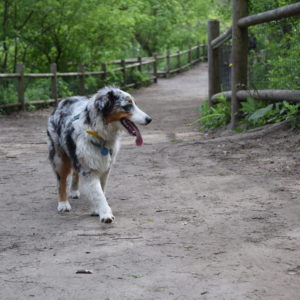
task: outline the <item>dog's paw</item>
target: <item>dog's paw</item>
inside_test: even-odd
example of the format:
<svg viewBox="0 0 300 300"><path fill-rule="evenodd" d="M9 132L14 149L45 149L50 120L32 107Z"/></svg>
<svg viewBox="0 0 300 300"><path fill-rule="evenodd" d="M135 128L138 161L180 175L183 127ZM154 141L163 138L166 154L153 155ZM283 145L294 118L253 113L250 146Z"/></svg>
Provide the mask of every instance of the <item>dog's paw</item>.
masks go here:
<svg viewBox="0 0 300 300"><path fill-rule="evenodd" d="M58 212L69 212L71 210L71 206L69 202L67 201L63 201L65 202L58 202L58 204L57 208Z"/></svg>
<svg viewBox="0 0 300 300"><path fill-rule="evenodd" d="M110 212L102 213L100 213L100 219L102 223L104 223L108 224L113 222L115 218L112 213L111 210Z"/></svg>
<svg viewBox="0 0 300 300"><path fill-rule="evenodd" d="M70 193L70 197L73 199L79 199L80 195L80 194L79 190L71 190Z"/></svg>

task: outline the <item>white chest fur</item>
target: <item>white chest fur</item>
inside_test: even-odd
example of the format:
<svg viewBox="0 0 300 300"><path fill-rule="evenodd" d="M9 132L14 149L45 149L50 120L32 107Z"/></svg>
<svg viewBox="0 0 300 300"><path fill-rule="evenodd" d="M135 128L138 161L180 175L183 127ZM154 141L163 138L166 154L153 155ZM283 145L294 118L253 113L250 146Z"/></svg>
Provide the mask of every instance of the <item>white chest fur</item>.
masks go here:
<svg viewBox="0 0 300 300"><path fill-rule="evenodd" d="M106 156L101 153L101 148L92 144L91 139L84 136L80 136L82 137L78 137L77 144L76 154L81 164L86 171L92 170L96 171L100 174L105 172L110 169L111 165L112 165L119 150L119 137L112 143L108 143L104 146L109 150Z"/></svg>

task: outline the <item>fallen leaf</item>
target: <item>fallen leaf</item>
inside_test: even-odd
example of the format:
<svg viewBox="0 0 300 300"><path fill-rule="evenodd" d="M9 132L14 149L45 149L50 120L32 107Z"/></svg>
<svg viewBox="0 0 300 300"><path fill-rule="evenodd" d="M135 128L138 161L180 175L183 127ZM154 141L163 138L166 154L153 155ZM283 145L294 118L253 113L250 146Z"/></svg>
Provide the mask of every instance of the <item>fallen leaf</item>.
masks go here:
<svg viewBox="0 0 300 300"><path fill-rule="evenodd" d="M144 277L144 276L140 274L135 274L137 275L131 275L132 277L136 279Z"/></svg>

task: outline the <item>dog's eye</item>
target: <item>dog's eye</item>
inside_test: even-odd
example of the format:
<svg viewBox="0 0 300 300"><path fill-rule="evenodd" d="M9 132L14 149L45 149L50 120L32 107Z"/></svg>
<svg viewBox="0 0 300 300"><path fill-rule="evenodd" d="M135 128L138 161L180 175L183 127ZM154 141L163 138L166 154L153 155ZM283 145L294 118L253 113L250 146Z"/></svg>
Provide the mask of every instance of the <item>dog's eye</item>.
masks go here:
<svg viewBox="0 0 300 300"><path fill-rule="evenodd" d="M124 106L123 105L123 109L127 112L129 112L133 107L133 105L132 104L128 104Z"/></svg>

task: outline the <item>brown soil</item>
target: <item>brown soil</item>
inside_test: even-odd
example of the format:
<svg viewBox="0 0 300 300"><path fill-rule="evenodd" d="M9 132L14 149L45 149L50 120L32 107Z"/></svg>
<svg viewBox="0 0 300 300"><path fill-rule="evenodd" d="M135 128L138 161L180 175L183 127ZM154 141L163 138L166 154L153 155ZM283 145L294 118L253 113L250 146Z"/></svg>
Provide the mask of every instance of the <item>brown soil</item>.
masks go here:
<svg viewBox="0 0 300 300"><path fill-rule="evenodd" d="M52 109L17 114L0 118L0 190L1 194L0 213L0 299L137 299L299 299L300 289L300 176L299 131L281 130L256 139L219 140L213 135L197 131L198 107L205 97L207 88L207 66L203 65L170 79L159 80L159 83L133 92L141 108L153 117L153 123L143 129L145 145L141 148L135 147L133 138L126 137L109 181L107 195L116 219L112 225L101 224L98 218L88 216L88 203L84 199L72 200L72 212L59 215L56 210L57 193L55 179L47 159L46 130L46 119ZM75 274L79 270L91 270L93 274Z"/></svg>

